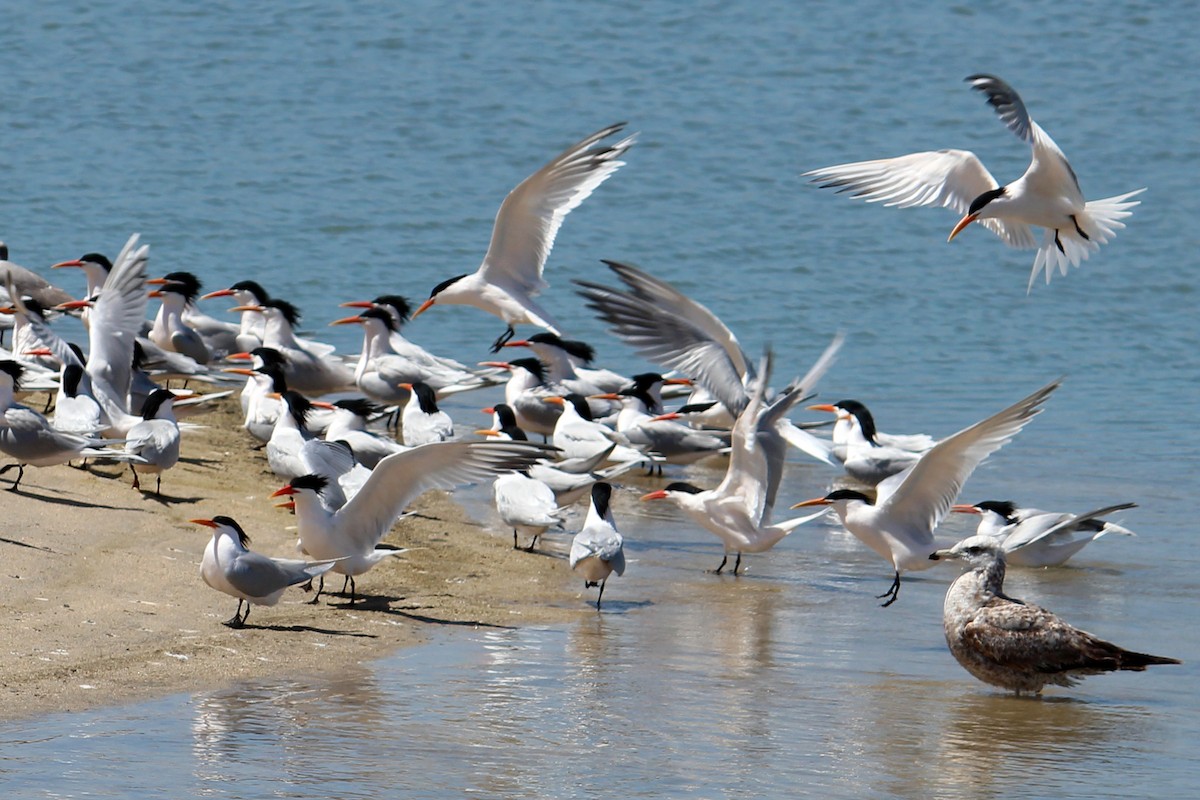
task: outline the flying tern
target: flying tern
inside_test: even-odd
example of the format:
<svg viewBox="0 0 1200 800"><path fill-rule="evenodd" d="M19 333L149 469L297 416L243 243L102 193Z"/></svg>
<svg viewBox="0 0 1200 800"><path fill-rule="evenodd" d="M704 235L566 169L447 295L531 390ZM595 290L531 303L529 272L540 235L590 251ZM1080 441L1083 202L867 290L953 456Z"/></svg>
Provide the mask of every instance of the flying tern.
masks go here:
<svg viewBox="0 0 1200 800"><path fill-rule="evenodd" d="M1070 266L1078 266L1125 225L1122 221L1140 201L1130 200L1145 189L1099 200L1086 201L1073 169L1055 142L1030 116L1021 98L1011 86L994 76L979 74L966 78L972 88L983 93L1004 124L1031 147L1032 161L1023 176L1004 186L998 183L973 152L953 149L915 153L895 158L842 164L803 173L824 188L833 188L864 200L902 208L933 205L951 208L962 216L949 235L949 241L976 220L1014 248L1038 248L1027 290L1042 271L1048 284L1055 267L1065 276ZM1039 245L1034 231L1037 226L1045 230Z"/></svg>
<svg viewBox="0 0 1200 800"><path fill-rule="evenodd" d="M634 142L635 136L626 137L611 145L601 145L602 140L621 131L625 123L619 123L600 130L568 148L512 190L502 203L496 217L489 247L477 272L457 276L439 283L413 315L413 320L436 303L470 305L502 318L508 327L492 346L494 352L515 334L514 325L531 323L561 336L561 327L533 298L548 286L541 275L563 219L624 163L621 158Z"/></svg>

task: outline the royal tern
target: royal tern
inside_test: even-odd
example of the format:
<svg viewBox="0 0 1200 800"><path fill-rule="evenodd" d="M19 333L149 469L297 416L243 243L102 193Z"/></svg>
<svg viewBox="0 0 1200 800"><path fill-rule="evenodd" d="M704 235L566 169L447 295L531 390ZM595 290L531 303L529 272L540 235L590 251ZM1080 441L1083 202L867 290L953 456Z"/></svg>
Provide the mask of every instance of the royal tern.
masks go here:
<svg viewBox="0 0 1200 800"><path fill-rule="evenodd" d="M661 463L688 464L728 450L728 437L695 429L674 420L673 415L658 415L650 413L656 403L653 397L637 383L616 393L593 395L590 399L604 399L621 402L621 410L617 415L616 430L631 446L661 458Z"/></svg>
<svg viewBox="0 0 1200 800"><path fill-rule="evenodd" d="M512 340L505 343L504 347L526 347L532 350L537 358L546 367L546 378L548 382L562 385L570 392L587 395L617 391L630 383L630 379L607 370L590 369L585 366L592 363L595 356L594 349L586 343L578 340L566 340L553 333L542 332L521 340Z"/></svg>
<svg viewBox="0 0 1200 800"><path fill-rule="evenodd" d="M411 398L402 411L401 421L404 444L410 447L437 441L446 441L454 436L453 422L449 415L439 409L434 390L428 385L421 382L400 384L411 393Z"/></svg>
<svg viewBox="0 0 1200 800"><path fill-rule="evenodd" d="M529 552L533 551L540 536L548 527L562 525L566 511L558 505L554 492L547 484L528 475L526 471L514 471L497 477L493 484L493 496L496 509L502 521L513 530L513 548L518 549L518 533L523 533L532 537L528 546L524 549Z"/></svg>
<svg viewBox="0 0 1200 800"><path fill-rule="evenodd" d="M287 587L310 581L328 571L337 561L333 560L310 562L298 560L272 558L247 549L249 537L235 520L226 516L217 516L211 519L194 519L190 522L213 529L212 537L206 546L201 563L200 574L205 583L214 589L237 598L239 603L233 617L222 624L234 628L243 627L250 612L250 605L275 606ZM247 604L245 614L241 614L243 603Z"/></svg>
<svg viewBox="0 0 1200 800"><path fill-rule="evenodd" d="M840 344L836 340L804 379L798 381L769 405L765 400L765 383L769 379L770 359L764 359L761 381L757 382L733 429L729 464L722 482L715 489L705 490L685 482L674 482L662 489L642 495L642 500L667 499L676 505L696 524L716 535L724 545L723 559L714 572L721 575L730 552L736 552L733 574L738 575L742 553L766 552L802 524L823 515L824 511L775 523L771 519L776 492L781 477L786 447L777 431L777 423L805 393L807 384L824 371Z"/></svg>
<svg viewBox="0 0 1200 800"><path fill-rule="evenodd" d="M236 367L224 368L225 373L245 375L248 379L239 397L244 414L243 428L256 439L264 443L270 440L276 422L284 407L281 397L287 390L283 359L279 353L269 348L256 348L248 354L253 364L252 368Z"/></svg>
<svg viewBox="0 0 1200 800"><path fill-rule="evenodd" d="M76 458L99 457L122 461L137 461L139 457L103 448L106 441L56 430L42 414L14 401L13 396L19 385L24 368L13 360L1 360L0 365L0 451L18 461L0 469L0 475L14 468L18 469L17 478L9 489L16 492L22 479L26 465L40 467L62 464Z"/></svg>
<svg viewBox="0 0 1200 800"><path fill-rule="evenodd" d="M547 403L546 399L565 393L563 387L555 387L546 382L544 366L537 358L524 358L511 361L482 361L480 365L511 371L505 386L505 404L512 408L520 427L525 431L548 437L552 435L563 408L561 404Z"/></svg>
<svg viewBox="0 0 1200 800"><path fill-rule="evenodd" d="M263 315L254 311L243 310L240 315L237 331L232 349L241 352L248 352L263 345L264 325ZM270 296L260 284L252 280L244 280L235 283L230 287L214 291L200 297L201 300L230 296L234 298L238 306L245 308L251 306L261 306L269 300Z"/></svg>
<svg viewBox="0 0 1200 800"><path fill-rule="evenodd" d="M1140 201L1129 200L1145 189L1095 201L1085 201L1077 178L1065 156L1048 134L1030 117L1024 103L1013 88L995 76L977 74L966 79L972 88L983 93L1006 126L1032 148L1031 164L1018 180L1001 187L973 152L962 150L927 151L888 159L842 164L803 173L824 188L833 188L859 198L902 208L934 205L948 207L963 216L951 232L949 241L973 221L978 221L1014 248L1038 248L1027 290L1043 270L1047 284L1056 266L1064 276L1070 266L1077 266L1124 227L1123 220ZM1039 246L1033 227L1046 229Z"/></svg>
<svg viewBox="0 0 1200 800"><path fill-rule="evenodd" d="M202 365L212 360L212 353L202 334L184 319L185 310L197 299L200 287L200 281L190 273L174 272L165 277L149 279L147 284L159 286L148 296L160 299L161 303L147 337L156 345L164 350L185 355Z"/></svg>
<svg viewBox="0 0 1200 800"><path fill-rule="evenodd" d="M125 453L141 458L129 464L134 476L132 485L133 489L140 489L139 473L150 473L156 476L156 494L160 494L162 472L173 467L178 461L180 453L180 430L172 407L177 395L166 389L157 389L146 401L141 413L142 421L132 426L126 435Z"/></svg>
<svg viewBox="0 0 1200 800"><path fill-rule="evenodd" d="M82 366L76 363L63 364L61 372L59 389L56 395L52 425L56 430L88 436L99 434L105 427L101 420L102 414L99 404L91 393L90 380Z"/></svg>
<svg viewBox="0 0 1200 800"><path fill-rule="evenodd" d="M407 380L422 380L437 389L440 396L454 392L478 388L496 383L494 376L481 374L452 359L436 355L417 344L408 340L402 333L402 329L409 319L410 307L406 298L398 295L381 295L370 301L357 301L342 303L341 307L376 309L385 312L390 320L388 342L392 352L413 364L421 373Z"/></svg>
<svg viewBox="0 0 1200 800"><path fill-rule="evenodd" d="M432 442L381 460L358 493L339 510L330 512L321 502L320 495L326 484L325 479L315 476L301 476L275 492L273 496L291 496L294 500L299 537L304 551L316 560L340 559L332 570L349 577L352 603L355 590L354 577L367 571L381 560L395 554L397 549L380 545L380 540L408 505L428 489L452 489L461 484L480 481L501 472L524 468L546 454L547 447L522 442Z"/></svg>
<svg viewBox="0 0 1200 800"><path fill-rule="evenodd" d="M1129 651L1073 627L1046 609L1004 595L1005 557L1002 545L993 538L976 535L960 541L951 548L939 550L927 556L930 560L957 559L966 561L971 568L955 580L946 594L943 617L946 640L952 655L970 673L983 682L1016 692L1039 694L1046 684L1070 687L1086 676L1117 670L1143 671L1149 665L1181 664L1180 660Z"/></svg>
<svg viewBox="0 0 1200 800"><path fill-rule="evenodd" d="M941 441L905 470L879 482L874 500L862 492L851 489L838 489L822 497L795 504L792 508L832 504L845 529L894 566L894 580L888 591L879 596L885 608L897 600L902 572L926 569L931 566L928 556L936 548L933 531L946 515L965 482L982 461L1009 441L1042 410L1041 406L1060 383L1054 381L1007 408Z"/></svg>
<svg viewBox="0 0 1200 800"><path fill-rule="evenodd" d="M263 346L277 350L285 358L285 372L289 388L302 393L317 396L333 392L352 390L355 384L353 370L333 354L331 345L299 339L294 330L300 318L297 308L284 300L273 298L260 305L235 306L231 311L260 313L264 320Z"/></svg>
<svg viewBox="0 0 1200 800"><path fill-rule="evenodd" d="M1020 508L1010 501L985 501L971 505L954 505L951 511L979 514L981 519L975 534L992 538L1001 543L1008 563L1016 566L1041 567L1061 565L1091 542L1108 533L1115 533L1131 536L1135 535L1132 531L1101 518L1115 512L1136 507L1135 503L1123 503L1080 514L1049 512L1031 508Z"/></svg>
<svg viewBox="0 0 1200 800"><path fill-rule="evenodd" d="M915 463L922 453L931 448L936 441L925 435L893 435L880 433L876 428L873 417L863 404L853 400L843 400L836 403L810 405L807 409L837 414L837 419L834 426L832 453L835 459L839 459L848 475L859 482L874 485L885 478L898 473Z"/></svg>
<svg viewBox="0 0 1200 800"><path fill-rule="evenodd" d="M613 430L593 419L587 399L579 394L568 394L564 396L553 396L545 398L544 402L561 407L562 411L555 425L551 441L564 458L588 458L605 449L611 449L609 457L612 461L646 463L657 459L631 446Z"/></svg>
<svg viewBox="0 0 1200 800"><path fill-rule="evenodd" d="M617 446L614 442L611 447L598 451L589 458L576 458L535 464L526 471L529 476L546 484L554 492L556 505L563 507L571 505L579 499L598 481L611 479L632 469L638 462L618 463L603 469L601 464L609 460L612 450ZM477 434L504 440L527 441L527 435L517 424L513 410L507 404L497 404L491 411L494 417L493 428L476 430Z"/></svg>
<svg viewBox="0 0 1200 800"><path fill-rule="evenodd" d="M489 247L477 272L452 277L434 287L429 297L412 316L413 320L436 303L474 306L503 319L508 327L492 346L494 352L514 335L516 324L532 324L561 335L559 324L532 299L548 285L543 279L543 268L564 218L624 163L620 158L634 143L635 136L626 137L611 145L599 145L602 140L621 131L625 123L619 123L600 130L568 148L522 182L506 196L497 214Z"/></svg>
<svg viewBox="0 0 1200 800"><path fill-rule="evenodd" d="M52 285L33 271L9 261L9 252L6 244L0 241L0 286L5 286L10 280L18 293L32 298L45 308L50 308L73 299L65 290Z"/></svg>
<svg viewBox="0 0 1200 800"><path fill-rule="evenodd" d="M349 398L334 401L329 424L324 433L324 438L328 441L342 441L350 446L357 461L367 468L372 469L381 460L391 454L404 451L407 447L387 437L372 432L367 429L367 422L385 413L383 408L362 398Z"/></svg>
<svg viewBox="0 0 1200 800"><path fill-rule="evenodd" d="M607 578L614 572L619 576L623 575L625 564L622 535L617 530L610 505L612 488L608 483L598 482L592 488L589 509L583 528L573 537L569 555L570 568L585 579L585 588L599 586L596 607L599 611Z"/></svg>
<svg viewBox="0 0 1200 800"><path fill-rule="evenodd" d="M307 420L314 408L332 409L332 405L321 401L310 401L298 392L289 389L282 396L285 410L279 413L266 447L266 452L269 465L276 476L283 479L293 478L311 472L301 458L301 449L305 443L313 439L316 435L308 427Z"/></svg>

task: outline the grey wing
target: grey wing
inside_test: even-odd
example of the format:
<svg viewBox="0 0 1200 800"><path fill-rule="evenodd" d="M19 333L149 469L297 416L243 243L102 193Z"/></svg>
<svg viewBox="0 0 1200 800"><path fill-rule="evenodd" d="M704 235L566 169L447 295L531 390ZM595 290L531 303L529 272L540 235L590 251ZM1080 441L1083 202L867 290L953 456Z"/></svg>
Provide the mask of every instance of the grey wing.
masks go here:
<svg viewBox="0 0 1200 800"><path fill-rule="evenodd" d="M971 88L985 94L988 104L993 107L1003 123L1016 135L1024 141L1032 145L1034 141L1034 125L1022 100L1015 90L1005 82L997 77L985 74L976 74L968 77L964 80L971 84Z"/></svg>
<svg viewBox="0 0 1200 800"><path fill-rule="evenodd" d="M342 527L364 550L374 546L388 526L420 495L429 489L450 489L463 484L486 480L499 473L523 469L550 455L554 448L526 442L472 442L455 441L429 443L386 457L379 462L362 488L339 512Z"/></svg>
<svg viewBox="0 0 1200 800"><path fill-rule="evenodd" d="M966 480L982 461L1005 444L1041 411L1041 405L1061 383L1054 381L1005 409L941 441L909 468L880 482L877 487L877 506L886 508L892 518L914 530L932 530L947 513Z"/></svg>
<svg viewBox="0 0 1200 800"><path fill-rule="evenodd" d="M110 386L116 398L127 398L131 382L134 341L145 323L148 295L145 286L149 247L145 245L137 247L138 235L133 234L118 256L101 290L92 310L89 334L89 356L87 370L97 386Z"/></svg>
<svg viewBox="0 0 1200 800"><path fill-rule="evenodd" d="M225 578L234 588L250 597L264 597L283 588L306 581L312 576L305 562L289 561L279 561L249 550L239 555L225 570Z"/></svg>
<svg viewBox="0 0 1200 800"><path fill-rule="evenodd" d="M741 412L748 400L747 385L754 379L754 370L733 333L708 309L664 282L631 265L610 261L604 261L631 290L627 292L584 281L576 281L578 292L619 337L631 344L641 356L691 377L735 415Z"/></svg>
<svg viewBox="0 0 1200 800"><path fill-rule="evenodd" d="M37 339L50 349L54 356L61 364L83 366L75 352L68 346L67 342L57 335L44 320L40 315L29 313L21 296L21 292L15 288L9 275L6 285L11 301L18 311L22 315Z"/></svg>
<svg viewBox="0 0 1200 800"><path fill-rule="evenodd" d="M632 135L610 146L595 147L601 140L622 130L624 122L600 130L568 148L512 190L502 203L496 217L491 240L480 271L488 281L505 286L516 286L533 295L547 286L542 279L543 267L564 218L625 162L619 159L634 142Z"/></svg>

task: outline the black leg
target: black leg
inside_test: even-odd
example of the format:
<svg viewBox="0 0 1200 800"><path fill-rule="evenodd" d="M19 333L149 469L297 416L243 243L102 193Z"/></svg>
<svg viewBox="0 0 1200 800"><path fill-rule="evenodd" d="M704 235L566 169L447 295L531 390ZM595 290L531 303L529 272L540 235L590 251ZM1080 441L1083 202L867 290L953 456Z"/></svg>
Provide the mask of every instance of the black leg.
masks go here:
<svg viewBox="0 0 1200 800"><path fill-rule="evenodd" d="M900 573L896 570L894 577L893 583L887 592L877 596L877 599L890 598L886 602L882 603L882 607L887 607L893 604L897 600L900 587Z"/></svg>
<svg viewBox="0 0 1200 800"><path fill-rule="evenodd" d="M136 490L140 490L140 484L139 477L136 470L131 464L130 468L133 475L133 479L132 488Z"/></svg>
<svg viewBox="0 0 1200 800"><path fill-rule="evenodd" d="M504 333L496 339L491 348L490 353L498 353L504 345L514 337L515 331L513 327L509 325Z"/></svg>
<svg viewBox="0 0 1200 800"><path fill-rule="evenodd" d="M1059 236L1059 232L1056 228L1054 238L1055 244L1057 248L1061 253L1065 254L1065 250Z"/></svg>
<svg viewBox="0 0 1200 800"><path fill-rule="evenodd" d="M518 538L518 532L514 527L513 534L513 549L519 549Z"/></svg>
<svg viewBox="0 0 1200 800"><path fill-rule="evenodd" d="M601 607L601 601L606 583L606 578L600 582L599 587L599 592L596 605L597 610L599 611Z"/></svg>
<svg viewBox="0 0 1200 800"><path fill-rule="evenodd" d="M738 571L740 567L741 555L742 555L740 551L738 551L735 562L733 573L735 577L738 575Z"/></svg>
<svg viewBox="0 0 1200 800"><path fill-rule="evenodd" d="M324 582L324 578L322 574L319 578L318 588L312 600L308 601L308 604L317 604L320 596L323 590ZM311 580L310 583L311 586Z"/></svg>
<svg viewBox="0 0 1200 800"><path fill-rule="evenodd" d="M1075 226L1077 233L1085 240L1090 241L1090 237L1080 228L1079 224L1075 215L1071 215L1070 217Z"/></svg>
<svg viewBox="0 0 1200 800"><path fill-rule="evenodd" d="M349 575L345 575L344 580L343 587L340 593L344 596L346 595L346 591L348 586L351 579Z"/></svg>
<svg viewBox="0 0 1200 800"><path fill-rule="evenodd" d="M356 601L356 585L353 576L348 576L349 583L350 587L350 597L349 604L354 605Z"/></svg>
<svg viewBox="0 0 1200 800"><path fill-rule="evenodd" d="M532 539L528 547L523 549L527 552L533 552L540 534L535 534Z"/></svg>
<svg viewBox="0 0 1200 800"><path fill-rule="evenodd" d="M726 565L727 561L727 553L723 555L722 560L719 565L716 569L711 572L719 576Z"/></svg>
<svg viewBox="0 0 1200 800"><path fill-rule="evenodd" d="M24 465L19 463L17 464L10 464L0 469L0 474L4 474L15 467L18 471L16 480L10 488L9 486L9 491L17 491L24 474Z"/></svg>
<svg viewBox="0 0 1200 800"><path fill-rule="evenodd" d="M155 492L156 496L161 496L161 472L156 477L156 487Z"/></svg>
<svg viewBox="0 0 1200 800"><path fill-rule="evenodd" d="M230 619L223 622L222 624L231 628L241 628L244 621L240 614L244 600L240 599L234 615Z"/></svg>

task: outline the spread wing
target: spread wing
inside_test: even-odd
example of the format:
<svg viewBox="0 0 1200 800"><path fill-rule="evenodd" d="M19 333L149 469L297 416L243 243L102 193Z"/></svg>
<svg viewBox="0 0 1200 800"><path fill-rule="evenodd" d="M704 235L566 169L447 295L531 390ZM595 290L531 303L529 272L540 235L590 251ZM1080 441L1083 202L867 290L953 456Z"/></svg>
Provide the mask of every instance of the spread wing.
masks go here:
<svg viewBox="0 0 1200 800"><path fill-rule="evenodd" d="M941 441L909 468L880 482L877 488L877 506L910 530L932 531L947 513L968 477L984 459L1004 445L1041 411L1040 406L1061 383L1054 381L1000 412Z"/></svg>
<svg viewBox="0 0 1200 800"><path fill-rule="evenodd" d="M739 414L748 401L747 385L754 379L754 370L735 336L720 319L707 308L666 283L631 265L610 261L604 261L628 287L630 291L621 291L590 282L576 281L579 293L620 338L624 339L642 356L669 369L674 369L690 377L726 406L735 415Z"/></svg>
<svg viewBox="0 0 1200 800"><path fill-rule="evenodd" d="M543 268L563 219L624 163L620 158L634 142L634 136L627 137L612 145L597 146L601 140L622 130L625 123L619 123L600 130L568 148L513 189L502 203L495 220L491 241L479 272L491 283L518 288L534 295L548 285L542 279Z"/></svg>
<svg viewBox="0 0 1200 800"><path fill-rule="evenodd" d="M429 489L450 489L460 485L485 480L499 473L523 469L550 455L554 448L526 442L469 442L456 441L428 443L387 457L379 462L362 488L337 514L338 524L364 551L373 548L384 532L412 501Z"/></svg>
<svg viewBox="0 0 1200 800"><path fill-rule="evenodd" d="M131 383L134 340L145 322L148 297L145 285L149 249L147 245L138 246L138 234L133 234L117 257L92 309L89 326L89 351L87 372L92 377L98 400L109 414L111 405L116 404L123 413L128 413L127 400Z"/></svg>

